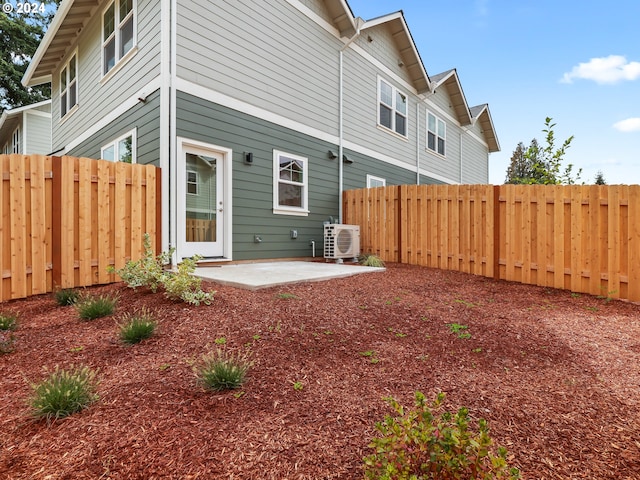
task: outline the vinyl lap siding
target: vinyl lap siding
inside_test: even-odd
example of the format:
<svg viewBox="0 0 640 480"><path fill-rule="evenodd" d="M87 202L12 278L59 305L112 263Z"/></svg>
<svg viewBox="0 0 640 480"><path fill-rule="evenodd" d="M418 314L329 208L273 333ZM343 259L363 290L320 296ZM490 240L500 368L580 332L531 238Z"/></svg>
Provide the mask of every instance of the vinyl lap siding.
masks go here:
<svg viewBox="0 0 640 480"><path fill-rule="evenodd" d="M71 150L68 154L76 157L100 158L101 148L135 127L136 131L137 155L137 163L159 165L159 92L157 91L148 97L146 102L135 107L92 137Z"/></svg>
<svg viewBox="0 0 640 480"><path fill-rule="evenodd" d="M41 154L45 155L51 153L51 121L50 117L30 114L29 112L24 112L24 118L26 125L26 145L25 154Z"/></svg>
<svg viewBox="0 0 640 480"><path fill-rule="evenodd" d="M316 251L321 253L323 233L323 223L330 216L337 217L339 209L338 162L329 159L327 153L329 149L336 150L336 146L231 109L226 108L182 92L177 93L177 136L233 149L233 260L298 257L311 256L310 240L316 241ZM273 214L273 149L307 157L309 162L309 216L303 217ZM253 164L247 166L243 161L243 152L253 152ZM290 229L298 230L298 238L294 240L290 238ZM263 243L254 243L254 235L261 235Z"/></svg>
<svg viewBox="0 0 640 480"><path fill-rule="evenodd" d="M234 2L195 0L190 2L180 2L178 9L177 52L177 73L179 77L207 88L333 135L338 133L338 53L340 41L283 0L262 1L240 0Z"/></svg>
<svg viewBox="0 0 640 480"><path fill-rule="evenodd" d="M159 4L154 0L137 0L137 52L129 61L125 67L102 84L102 53L101 31L102 13L105 3L101 6L85 28L77 42L78 48L78 110L61 121L60 116L60 88L59 81L60 69L53 73L52 82L52 111L54 150L62 148L77 137L88 127L118 106L119 102L132 96L146 84L158 76L160 72L160 13Z"/></svg>

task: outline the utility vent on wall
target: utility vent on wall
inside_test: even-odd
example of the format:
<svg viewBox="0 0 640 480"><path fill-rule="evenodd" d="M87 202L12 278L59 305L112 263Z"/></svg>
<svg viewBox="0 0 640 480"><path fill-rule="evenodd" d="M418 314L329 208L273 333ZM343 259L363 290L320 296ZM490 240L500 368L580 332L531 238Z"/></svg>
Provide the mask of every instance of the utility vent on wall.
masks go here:
<svg viewBox="0 0 640 480"><path fill-rule="evenodd" d="M360 253L360 244L359 225L325 224L324 229L324 258L332 259L351 258L357 257Z"/></svg>

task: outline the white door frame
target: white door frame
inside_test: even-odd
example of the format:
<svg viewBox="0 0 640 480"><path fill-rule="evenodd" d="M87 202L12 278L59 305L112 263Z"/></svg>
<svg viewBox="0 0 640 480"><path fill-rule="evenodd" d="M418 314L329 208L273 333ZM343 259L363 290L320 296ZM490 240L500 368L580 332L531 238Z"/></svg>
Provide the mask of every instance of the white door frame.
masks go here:
<svg viewBox="0 0 640 480"><path fill-rule="evenodd" d="M176 207L173 213L174 223L174 233L176 237L176 253L178 261L184 257L191 256L192 252L184 252L186 241L184 227L185 222L186 200L185 155L188 150L193 149L203 150L223 157L222 174L222 196L217 199L222 201L223 214L222 233L220 237L222 244L222 257L207 259L213 261L223 261L232 260L232 150L227 148L181 137L177 137L176 200Z"/></svg>

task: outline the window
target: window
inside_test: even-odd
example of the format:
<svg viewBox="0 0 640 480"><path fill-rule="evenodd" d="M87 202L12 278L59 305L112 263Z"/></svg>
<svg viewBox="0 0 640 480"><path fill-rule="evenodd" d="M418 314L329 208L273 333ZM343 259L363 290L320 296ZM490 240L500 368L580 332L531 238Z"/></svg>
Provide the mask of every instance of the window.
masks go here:
<svg viewBox="0 0 640 480"><path fill-rule="evenodd" d="M427 115L427 148L432 151L444 156L445 156L446 130L446 125L444 121L429 112Z"/></svg>
<svg viewBox="0 0 640 480"><path fill-rule="evenodd" d="M199 183L198 172L196 171L186 170L186 188L187 194L198 195L199 193L198 187Z"/></svg>
<svg viewBox="0 0 640 480"><path fill-rule="evenodd" d="M394 87L381 79L379 81L379 113L378 124L395 132L403 136L407 137L407 96L400 92Z"/></svg>
<svg viewBox="0 0 640 480"><path fill-rule="evenodd" d="M21 134L21 130L19 126L13 133L12 136L11 149L10 153L17 154L22 153L21 150L22 150L21 145L22 141Z"/></svg>
<svg viewBox="0 0 640 480"><path fill-rule="evenodd" d="M102 147L101 152L101 158L105 160L115 161L129 163L136 163L136 146L135 129L118 138L111 143Z"/></svg>
<svg viewBox="0 0 640 480"><path fill-rule="evenodd" d="M386 186L386 179L368 174L367 173L366 180L367 184L367 188L373 188L377 187Z"/></svg>
<svg viewBox="0 0 640 480"><path fill-rule="evenodd" d="M103 67L103 75L106 75L116 64L121 59L134 47L135 41L135 25L134 0L114 0L103 13L103 43L102 47Z"/></svg>
<svg viewBox="0 0 640 480"><path fill-rule="evenodd" d="M77 81L77 55L75 52L62 69L60 73L60 118L63 118L77 103L77 94L78 90Z"/></svg>
<svg viewBox="0 0 640 480"><path fill-rule="evenodd" d="M280 214L301 215L308 215L308 162L307 158L274 150L273 156L274 162L274 213Z"/></svg>

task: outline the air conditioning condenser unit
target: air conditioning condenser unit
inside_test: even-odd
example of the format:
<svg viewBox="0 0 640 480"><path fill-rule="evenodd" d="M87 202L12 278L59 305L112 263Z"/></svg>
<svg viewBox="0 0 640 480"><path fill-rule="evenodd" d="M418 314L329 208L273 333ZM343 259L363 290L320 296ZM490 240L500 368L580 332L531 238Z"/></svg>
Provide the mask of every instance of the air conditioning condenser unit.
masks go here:
<svg viewBox="0 0 640 480"><path fill-rule="evenodd" d="M360 253L360 231L358 225L328 224L324 224L324 258L331 259L356 258Z"/></svg>

